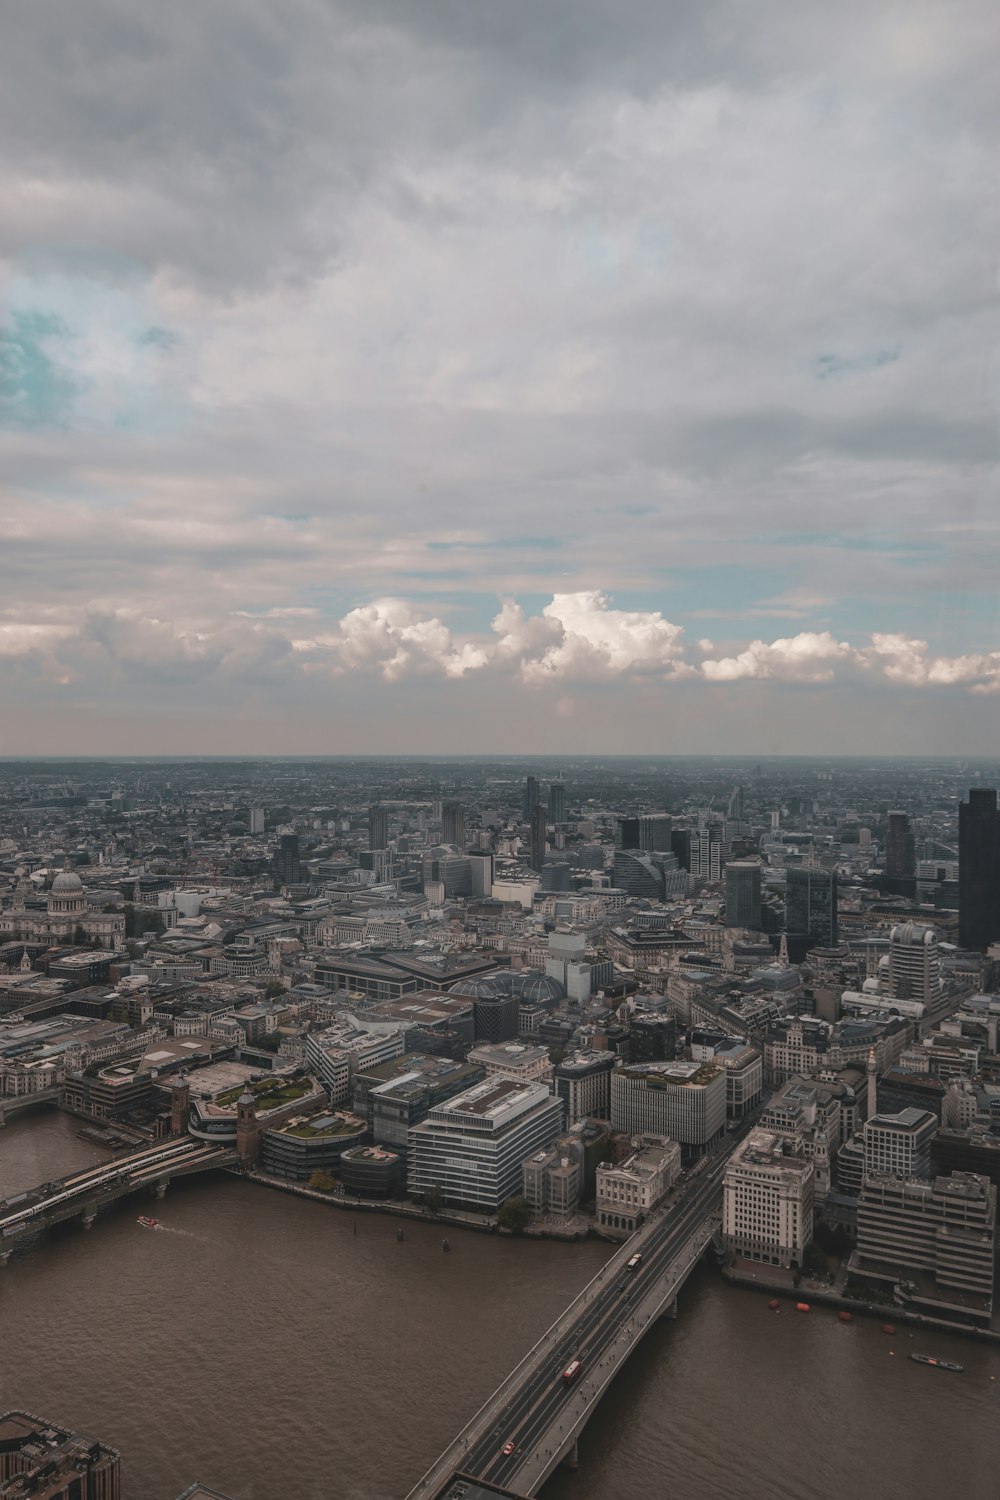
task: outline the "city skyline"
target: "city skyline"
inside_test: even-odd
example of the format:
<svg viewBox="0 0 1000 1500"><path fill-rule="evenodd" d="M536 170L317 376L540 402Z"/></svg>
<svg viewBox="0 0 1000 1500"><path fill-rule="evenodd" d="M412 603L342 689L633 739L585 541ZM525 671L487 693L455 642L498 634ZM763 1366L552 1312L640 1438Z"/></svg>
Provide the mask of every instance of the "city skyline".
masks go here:
<svg viewBox="0 0 1000 1500"><path fill-rule="evenodd" d="M344 751L614 750L625 718L636 747L694 753L731 743L750 754L837 751L989 753L1000 686L1000 633L995 596L996 393L989 374L997 328L993 175L995 8L972 0L956 14L913 2L813 15L780 3L762 20L717 8L577 5L571 27L536 11L398 5L239 9L221 0L196 24L175 13L90 0L58 18L23 7L8 25L0 100L7 222L0 250L0 443L5 544L0 629L0 691L16 708L0 729L0 754L40 754L71 739L85 753Z"/></svg>

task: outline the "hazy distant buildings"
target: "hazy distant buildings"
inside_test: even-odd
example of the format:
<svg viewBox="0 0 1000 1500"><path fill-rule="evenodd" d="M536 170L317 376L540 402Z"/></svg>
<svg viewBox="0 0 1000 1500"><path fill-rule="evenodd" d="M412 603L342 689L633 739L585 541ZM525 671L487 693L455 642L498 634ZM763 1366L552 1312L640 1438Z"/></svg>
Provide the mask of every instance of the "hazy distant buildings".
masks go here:
<svg viewBox="0 0 1000 1500"><path fill-rule="evenodd" d="M463 804L456 800L448 800L442 803L442 840L444 844L452 844L464 850L466 840L465 811Z"/></svg>
<svg viewBox="0 0 1000 1500"><path fill-rule="evenodd" d="M895 879L907 879L915 876L915 843L908 815L900 811L893 811L888 814L885 866L886 875Z"/></svg>
<svg viewBox="0 0 1000 1500"><path fill-rule="evenodd" d="M547 818L545 808L539 802L532 810L530 817L530 863L533 870L541 871L544 865L546 849Z"/></svg>
<svg viewBox="0 0 1000 1500"><path fill-rule="evenodd" d="M983 950L1000 938L1000 816L995 789L975 788L970 791L968 801L959 805L959 938L963 947Z"/></svg>
<svg viewBox="0 0 1000 1500"><path fill-rule="evenodd" d="M369 851L386 850L388 843L388 811L379 804L374 804L368 810L368 833Z"/></svg>

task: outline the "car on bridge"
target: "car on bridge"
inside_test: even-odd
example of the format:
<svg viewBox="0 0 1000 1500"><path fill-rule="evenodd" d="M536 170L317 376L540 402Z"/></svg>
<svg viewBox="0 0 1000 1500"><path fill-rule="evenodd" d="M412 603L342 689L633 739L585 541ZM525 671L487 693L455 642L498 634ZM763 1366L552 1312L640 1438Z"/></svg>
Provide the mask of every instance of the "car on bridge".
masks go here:
<svg viewBox="0 0 1000 1500"><path fill-rule="evenodd" d="M509 1439L503 1446L502 1451L501 1449L502 1456L511 1456L516 1450L516 1445L513 1439Z"/></svg>
<svg viewBox="0 0 1000 1500"><path fill-rule="evenodd" d="M641 1253L635 1253L626 1263L626 1269L630 1271L637 1271L642 1263L643 1257Z"/></svg>
<svg viewBox="0 0 1000 1500"><path fill-rule="evenodd" d="M571 1362L564 1370L562 1374L562 1379L564 1383L568 1385L573 1383L579 1376L582 1371L582 1362L579 1358L575 1358Z"/></svg>

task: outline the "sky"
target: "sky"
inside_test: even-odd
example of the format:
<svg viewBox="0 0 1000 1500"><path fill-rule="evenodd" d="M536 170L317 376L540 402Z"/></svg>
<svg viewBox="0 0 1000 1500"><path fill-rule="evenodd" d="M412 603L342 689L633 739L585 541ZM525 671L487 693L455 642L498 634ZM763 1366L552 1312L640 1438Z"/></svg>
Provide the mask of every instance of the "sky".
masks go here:
<svg viewBox="0 0 1000 1500"><path fill-rule="evenodd" d="M1000 10L994 0L843 0L836 6L800 0L289 0L9 0L0 74L0 754L704 753L992 754L1000 725L998 179Z"/></svg>

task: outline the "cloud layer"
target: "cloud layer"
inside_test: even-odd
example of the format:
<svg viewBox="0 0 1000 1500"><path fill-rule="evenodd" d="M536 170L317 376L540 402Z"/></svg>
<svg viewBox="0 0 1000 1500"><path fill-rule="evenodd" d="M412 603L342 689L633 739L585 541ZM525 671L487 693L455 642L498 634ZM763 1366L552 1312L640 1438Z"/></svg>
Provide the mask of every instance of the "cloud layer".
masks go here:
<svg viewBox="0 0 1000 1500"><path fill-rule="evenodd" d="M398 0L210 0L193 10L137 0L83 0L62 9L13 0L0 70L0 687L18 706L0 749L43 750L66 724L86 725L92 750L156 744L150 723L168 715L179 748L231 748L251 722L283 749L308 722L313 745L403 749L422 701L442 743L487 749L498 723L518 720L522 748L576 745L613 711L652 747L683 730L692 749L739 737L746 713L770 723L779 693L810 705L798 745L850 749L888 703L909 705L880 731L883 748L909 749L916 737L960 752L991 745L998 670L998 198L993 184L1000 109L993 68L1000 23L994 0L901 0L827 7L580 0L568 6ZM964 714L940 718L945 694L960 695Z"/></svg>

